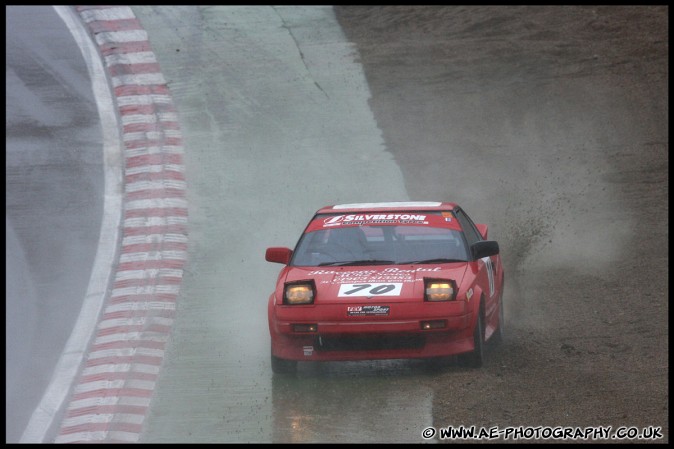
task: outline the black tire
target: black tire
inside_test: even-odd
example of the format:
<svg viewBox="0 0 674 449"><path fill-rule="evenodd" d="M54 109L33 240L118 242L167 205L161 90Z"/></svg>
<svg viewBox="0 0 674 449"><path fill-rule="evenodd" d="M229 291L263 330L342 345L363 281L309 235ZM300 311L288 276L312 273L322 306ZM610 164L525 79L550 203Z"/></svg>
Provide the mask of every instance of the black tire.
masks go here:
<svg viewBox="0 0 674 449"><path fill-rule="evenodd" d="M271 364L273 373L278 374L292 374L296 373L297 369L297 361L291 360L282 359L271 355Z"/></svg>
<svg viewBox="0 0 674 449"><path fill-rule="evenodd" d="M472 368L478 368L482 367L484 358L484 336L482 312L482 306L477 310L479 310L477 322L473 332L474 346L474 350L468 353L462 354L458 357L463 364Z"/></svg>

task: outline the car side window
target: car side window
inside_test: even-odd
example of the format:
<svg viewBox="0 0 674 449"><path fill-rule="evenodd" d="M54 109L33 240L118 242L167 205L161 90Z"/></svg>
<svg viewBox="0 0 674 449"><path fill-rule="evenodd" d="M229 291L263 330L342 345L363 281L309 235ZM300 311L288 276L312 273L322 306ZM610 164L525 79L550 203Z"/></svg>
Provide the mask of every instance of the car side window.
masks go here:
<svg viewBox="0 0 674 449"><path fill-rule="evenodd" d="M466 215L464 211L460 209L454 210L454 214L461 225L463 230L469 246L470 246L476 242L483 240L472 220Z"/></svg>

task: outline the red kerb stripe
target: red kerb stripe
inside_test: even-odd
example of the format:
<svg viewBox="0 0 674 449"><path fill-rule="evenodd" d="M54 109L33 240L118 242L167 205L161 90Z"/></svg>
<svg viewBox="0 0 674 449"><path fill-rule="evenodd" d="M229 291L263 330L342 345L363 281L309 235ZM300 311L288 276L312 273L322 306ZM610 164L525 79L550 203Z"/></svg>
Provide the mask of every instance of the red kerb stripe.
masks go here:
<svg viewBox="0 0 674 449"><path fill-rule="evenodd" d="M163 120L153 123L135 123L124 125L122 130L123 134L127 135L131 133L148 132L161 132L165 130L180 130L180 124L176 121L168 121Z"/></svg>
<svg viewBox="0 0 674 449"><path fill-rule="evenodd" d="M159 112L164 113L168 113L170 112L175 113L176 111L175 107L170 103L156 102L146 104L133 104L121 106L119 109L121 116L143 114L145 115L154 114Z"/></svg>
<svg viewBox="0 0 674 449"><path fill-rule="evenodd" d="M107 20L98 20L87 23L94 34L97 34L101 32L128 31L137 30L143 30L139 20L134 18L135 19L120 19L105 21Z"/></svg>
<svg viewBox="0 0 674 449"><path fill-rule="evenodd" d="M122 86L119 86L114 89L115 96L120 97L126 96L145 95L150 95L154 94L161 95L169 95L170 93L168 87L165 85L126 85Z"/></svg>
<svg viewBox="0 0 674 449"><path fill-rule="evenodd" d="M125 141L125 147L130 150L155 146L159 147L164 146L182 146L183 142L181 137L168 137L168 136L161 140L149 139L144 138L144 139L137 140Z"/></svg>
<svg viewBox="0 0 674 449"><path fill-rule="evenodd" d="M187 225L167 225L165 226L142 227L130 228L124 228L124 236L130 236L128 237L138 236L142 236L154 234L170 233L183 234L187 234Z"/></svg>
<svg viewBox="0 0 674 449"><path fill-rule="evenodd" d="M108 423L87 423L69 427L62 428L59 435L66 435L74 433L84 432L117 431L133 433L140 433L142 429L142 424L136 424L120 422L112 422Z"/></svg>
<svg viewBox="0 0 674 449"><path fill-rule="evenodd" d="M120 333L141 332L154 332L160 334L169 334L172 326L152 323L152 324L127 325L121 326L115 326L107 328L99 329L96 334L98 336L106 336Z"/></svg>
<svg viewBox="0 0 674 449"><path fill-rule="evenodd" d="M122 340L120 341L113 341L94 345L90 351L93 352L114 349L134 349L139 348L156 349L165 350L165 342L149 340Z"/></svg>
<svg viewBox="0 0 674 449"><path fill-rule="evenodd" d="M103 57L118 54L126 54L152 51L148 41L134 41L132 42L106 42L99 45L99 48Z"/></svg>
<svg viewBox="0 0 674 449"><path fill-rule="evenodd" d="M133 356L123 356L105 357L90 359L86 362L86 367L91 367L107 365L116 365L128 363L129 364L145 364L155 366L160 366L164 357L137 355Z"/></svg>
<svg viewBox="0 0 674 449"><path fill-rule="evenodd" d="M92 414L114 414L118 413L131 414L145 415L148 409L148 406L141 406L131 405L117 404L115 405L101 405L72 409L67 412L67 417L70 418Z"/></svg>
<svg viewBox="0 0 674 449"><path fill-rule="evenodd" d="M165 241L161 242L157 242L133 244L128 244L123 246L121 252L125 254L137 252L170 251L171 250L182 251L186 251L188 248L188 244L185 242L170 242Z"/></svg>
<svg viewBox="0 0 674 449"><path fill-rule="evenodd" d="M149 165L155 165L170 164L183 165L183 154L169 153L166 154L155 154L135 156L126 158L126 167L131 168Z"/></svg>
<svg viewBox="0 0 674 449"><path fill-rule="evenodd" d="M133 380L156 381L158 377L158 374L140 372L136 371L115 372L107 372L83 376L79 383L84 384L92 382L121 380Z"/></svg>
<svg viewBox="0 0 674 449"><path fill-rule="evenodd" d="M184 173L180 171L171 170L167 169L163 169L162 171L156 172L144 172L127 175L125 178L126 183L131 183L139 181L148 181L171 180L177 180L184 181L185 179Z"/></svg>
<svg viewBox="0 0 674 449"><path fill-rule="evenodd" d="M183 199L186 195L184 189L167 188L165 189L153 189L141 190L127 193L126 198L127 201L140 200L145 199L174 198L178 198ZM127 226L126 229L135 228ZM156 233L155 231L150 233Z"/></svg>
<svg viewBox="0 0 674 449"><path fill-rule="evenodd" d="M185 259L162 259L160 260L155 260L133 261L120 263L118 266L117 271L147 270L172 269L181 268L185 263ZM164 276L167 278L171 278L174 276ZM155 280L160 277L159 276L155 276Z"/></svg>
<svg viewBox="0 0 674 449"><path fill-rule="evenodd" d="M111 65L107 68L112 77L118 76L138 74L160 73L161 71L158 63L136 63L132 64L117 64Z"/></svg>

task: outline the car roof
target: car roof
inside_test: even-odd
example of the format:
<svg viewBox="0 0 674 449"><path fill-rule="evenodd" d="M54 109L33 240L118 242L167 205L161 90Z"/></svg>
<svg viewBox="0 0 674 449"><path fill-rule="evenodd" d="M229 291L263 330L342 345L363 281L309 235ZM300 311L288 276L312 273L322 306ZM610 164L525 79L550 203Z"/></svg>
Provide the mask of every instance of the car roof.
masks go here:
<svg viewBox="0 0 674 449"><path fill-rule="evenodd" d="M405 202L384 202L358 203L340 204L323 207L316 212L317 214L330 213L360 213L368 211L373 212L398 211L402 212L423 211L445 211L452 210L458 207L456 203L448 202L416 201L409 201Z"/></svg>

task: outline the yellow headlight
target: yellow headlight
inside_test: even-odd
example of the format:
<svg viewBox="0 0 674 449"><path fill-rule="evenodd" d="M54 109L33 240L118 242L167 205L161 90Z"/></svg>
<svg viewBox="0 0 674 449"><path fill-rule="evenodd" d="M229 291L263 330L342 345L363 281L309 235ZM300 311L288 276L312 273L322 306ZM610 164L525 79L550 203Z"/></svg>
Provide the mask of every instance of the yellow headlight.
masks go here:
<svg viewBox="0 0 674 449"><path fill-rule="evenodd" d="M309 284L296 284L292 285L287 285L285 289L285 304L307 304L312 303L314 298L313 287Z"/></svg>
<svg viewBox="0 0 674 449"><path fill-rule="evenodd" d="M435 282L431 283L428 283L426 287L426 299L429 301L446 301L452 299L454 292L453 286L447 282Z"/></svg>

